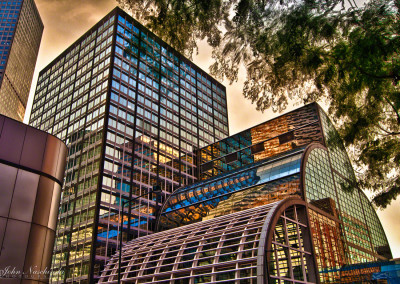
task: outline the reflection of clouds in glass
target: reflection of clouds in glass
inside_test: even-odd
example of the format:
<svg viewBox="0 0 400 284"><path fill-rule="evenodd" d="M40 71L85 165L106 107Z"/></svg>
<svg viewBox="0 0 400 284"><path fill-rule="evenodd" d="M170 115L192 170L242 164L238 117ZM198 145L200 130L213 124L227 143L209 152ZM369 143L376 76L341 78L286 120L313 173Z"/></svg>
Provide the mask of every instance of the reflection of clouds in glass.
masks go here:
<svg viewBox="0 0 400 284"><path fill-rule="evenodd" d="M283 177L300 172L300 160L302 154L299 154L292 157L261 167L257 169L257 175L260 176L260 182L267 182Z"/></svg>

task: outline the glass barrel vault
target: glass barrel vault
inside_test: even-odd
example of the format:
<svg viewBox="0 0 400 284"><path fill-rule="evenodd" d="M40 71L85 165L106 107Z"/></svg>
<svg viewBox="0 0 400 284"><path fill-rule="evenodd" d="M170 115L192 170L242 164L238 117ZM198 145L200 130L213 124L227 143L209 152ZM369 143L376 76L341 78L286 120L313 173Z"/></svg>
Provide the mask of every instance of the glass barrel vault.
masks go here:
<svg viewBox="0 0 400 284"><path fill-rule="evenodd" d="M281 281L288 283L316 283L317 279L316 265L312 253L311 239L305 203L298 198L290 198L277 202L252 208L177 228L165 231L131 241L122 250L122 281L133 283L277 283ZM118 253L110 261L103 272L99 283L117 283L118 274Z"/></svg>

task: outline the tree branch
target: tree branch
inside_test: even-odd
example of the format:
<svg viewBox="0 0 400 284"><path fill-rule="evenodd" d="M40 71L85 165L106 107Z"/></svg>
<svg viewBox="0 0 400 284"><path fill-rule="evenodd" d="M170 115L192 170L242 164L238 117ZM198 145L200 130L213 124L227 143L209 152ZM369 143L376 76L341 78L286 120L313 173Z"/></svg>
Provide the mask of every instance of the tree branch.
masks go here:
<svg viewBox="0 0 400 284"><path fill-rule="evenodd" d="M393 104L388 98L384 96L385 99L392 108L394 112L395 112L397 116L397 121L399 125L400 123L400 116L399 112L398 112Z"/></svg>
<svg viewBox="0 0 400 284"><path fill-rule="evenodd" d="M400 135L400 132L397 132L389 131L385 129L381 126L378 124L377 123L377 127L383 131L388 135Z"/></svg>
<svg viewBox="0 0 400 284"><path fill-rule="evenodd" d="M364 70L358 66L355 65L356 69L358 70L364 75L378 79L396 79L396 76L394 74L384 75L377 75L369 73Z"/></svg>

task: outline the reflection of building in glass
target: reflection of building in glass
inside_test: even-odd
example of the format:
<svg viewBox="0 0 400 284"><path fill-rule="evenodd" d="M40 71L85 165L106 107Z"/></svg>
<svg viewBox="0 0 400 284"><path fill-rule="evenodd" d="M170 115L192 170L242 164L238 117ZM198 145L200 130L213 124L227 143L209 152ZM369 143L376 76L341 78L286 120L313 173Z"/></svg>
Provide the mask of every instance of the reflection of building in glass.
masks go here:
<svg viewBox="0 0 400 284"><path fill-rule="evenodd" d="M313 241L315 255L321 282L340 283L342 275L339 269L344 265L388 260L392 257L384 231L374 209L365 195L356 185L355 177L346 152L331 122L319 106L314 103L298 109L202 148L196 151L197 157L199 182L179 189L170 195L164 204L158 222L159 228L164 231L156 236L162 236L190 228L201 227L206 224L211 224L215 221L218 227L219 218L228 219L236 214L264 206L272 206L283 199L294 196L300 197L307 202L308 215ZM144 264L125 270L124 277L138 283L151 282L149 277L171 281L179 278L173 271L177 268L145 272L148 267ZM289 252L281 252L274 247L265 247L265 250L274 252L276 262L268 264L266 277L274 283L275 271L280 271L280 276L289 277L288 271L293 270L294 275L301 270L297 260L293 262L281 261L281 258L289 259ZM221 278L210 276L219 273L218 259L210 258L215 266L206 280L194 283L219 281L236 278L241 267L237 265L231 276L225 275ZM126 260L125 267L130 267L129 261L141 256L131 248L139 244L143 237L127 245L124 254ZM103 274L103 280L111 281L117 265L112 260ZM164 246L159 247L155 242L157 237L153 235L145 239L149 244L145 251L164 250ZM203 248L199 247L193 253L193 262L186 267L193 271L197 271L197 255ZM245 249L239 246L238 251L230 260L241 261L240 252ZM184 259L188 253L183 246L179 255ZM244 283L261 283L250 277ZM185 282L197 272L183 276ZM170 262L172 266L181 264L178 259ZM302 275L293 277L299 281L305 281ZM197 238L202 238L207 231L202 231ZM162 256L154 258L160 265ZM174 245L186 243L184 239ZM282 238L292 239L283 233ZM295 226L286 230L296 231Z"/></svg>
<svg viewBox="0 0 400 284"><path fill-rule="evenodd" d="M282 153L286 153L292 150L298 150L305 147L313 142L322 143L323 139L319 123L318 114L316 110L309 106L287 114L234 135L207 146L197 151L197 157L200 168L199 178L204 179L254 163L276 155Z"/></svg>
<svg viewBox="0 0 400 284"><path fill-rule="evenodd" d="M44 69L39 75L30 121L32 125L55 135L67 143L69 150L66 178L61 205L61 212L53 261L53 268L65 267L65 278L52 277L53 282L71 281L84 283L93 282L103 266L116 251L121 233L119 226L122 201L144 194L155 185L159 185L166 197L176 189L196 181L193 149L202 147L228 135L225 87L174 50L117 7ZM123 240L150 233L155 222L155 198L149 196L136 201L125 209Z"/></svg>
<svg viewBox="0 0 400 284"><path fill-rule="evenodd" d="M43 31L43 24L36 6L34 0L15 0L11 2L2 1L0 16L0 114L8 116L19 121L23 121L29 93L40 44Z"/></svg>
<svg viewBox="0 0 400 284"><path fill-rule="evenodd" d="M48 283L52 251L54 243L57 218L62 185L64 176L65 160L67 153L67 148L63 142L51 135L4 116L0 115L0 232L1 250L0 257L1 283Z"/></svg>

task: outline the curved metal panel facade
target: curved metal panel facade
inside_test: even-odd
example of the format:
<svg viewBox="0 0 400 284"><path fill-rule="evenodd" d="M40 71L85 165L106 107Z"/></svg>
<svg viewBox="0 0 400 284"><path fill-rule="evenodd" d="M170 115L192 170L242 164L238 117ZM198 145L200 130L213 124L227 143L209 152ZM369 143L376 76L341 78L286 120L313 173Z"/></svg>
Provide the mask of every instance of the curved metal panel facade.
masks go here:
<svg viewBox="0 0 400 284"><path fill-rule="evenodd" d="M65 144L53 136L8 118L0 115L0 190L1 194L0 205L0 241L2 245L0 257L0 270L5 271L15 271L11 273L4 272L1 276L5 278L10 278L7 283L22 283L21 281L31 280L37 282L48 282L52 252L62 184L63 180L63 170L65 166L66 150Z"/></svg>
<svg viewBox="0 0 400 284"><path fill-rule="evenodd" d="M275 282L279 279L288 281L292 283L315 283L317 279L308 224L307 220L305 203L299 199L290 198L285 200L223 216L136 239L127 244L122 250L122 280L131 283L262 283ZM118 270L118 253L109 262L102 274L100 283L116 283Z"/></svg>

